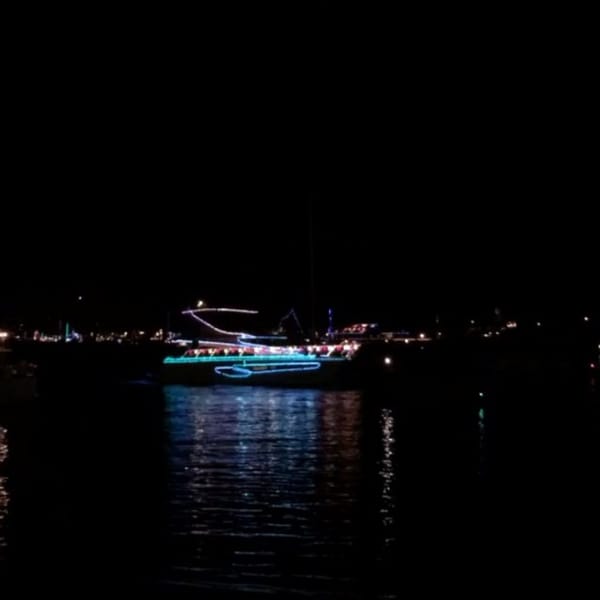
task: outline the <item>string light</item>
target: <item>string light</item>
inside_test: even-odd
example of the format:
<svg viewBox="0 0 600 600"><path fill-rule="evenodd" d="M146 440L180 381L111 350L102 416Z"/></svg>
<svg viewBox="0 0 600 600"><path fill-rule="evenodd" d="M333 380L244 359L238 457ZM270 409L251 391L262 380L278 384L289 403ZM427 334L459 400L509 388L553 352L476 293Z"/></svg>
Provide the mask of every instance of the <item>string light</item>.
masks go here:
<svg viewBox="0 0 600 600"><path fill-rule="evenodd" d="M271 368L262 368L258 371L240 366L227 366L215 367L215 373L228 378L248 378L254 375L262 375L278 373L300 372L313 371L317 370L321 368L321 364L317 362L308 362L301 365L297 365L293 363L283 363L279 365L275 369ZM255 367L268 367L269 365L264 363L252 365ZM278 368L281 366L286 368Z"/></svg>
<svg viewBox="0 0 600 600"><path fill-rule="evenodd" d="M268 361L276 363L291 362L298 363L318 360L320 362L344 362L349 359L342 357L334 357L322 356L318 357L313 354L290 353L290 354L259 355L255 356L250 355L244 356L227 355L219 356L190 356L166 357L163 362L166 364L184 364L224 362L231 363L256 363Z"/></svg>
<svg viewBox="0 0 600 600"><path fill-rule="evenodd" d="M242 314L258 314L258 311L254 310L227 308L199 308L195 309L191 309L182 311L182 314L189 314L196 320L214 331L223 335L236 336L251 338L257 337L244 332L233 332L218 328L196 314L196 313L215 312L237 313Z"/></svg>

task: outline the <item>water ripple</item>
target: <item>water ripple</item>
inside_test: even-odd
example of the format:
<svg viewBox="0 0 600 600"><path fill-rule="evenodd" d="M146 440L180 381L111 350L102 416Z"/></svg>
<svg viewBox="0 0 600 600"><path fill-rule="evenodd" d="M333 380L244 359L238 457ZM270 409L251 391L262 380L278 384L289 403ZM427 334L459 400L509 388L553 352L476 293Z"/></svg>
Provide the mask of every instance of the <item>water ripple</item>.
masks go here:
<svg viewBox="0 0 600 600"><path fill-rule="evenodd" d="M3 534L4 526L8 512L9 498L8 492L6 488L6 478L2 474L2 465L6 460L8 456L7 433L6 429L0 426L0 560L2 560L6 541Z"/></svg>
<svg viewBox="0 0 600 600"><path fill-rule="evenodd" d="M192 586L274 593L285 589L287 596L352 597L352 552L362 535L353 518L361 483L360 441L361 397L357 392L327 393L310 390L281 390L254 388L186 388L174 386L166 389L170 464L170 524L174 558L168 579Z"/></svg>

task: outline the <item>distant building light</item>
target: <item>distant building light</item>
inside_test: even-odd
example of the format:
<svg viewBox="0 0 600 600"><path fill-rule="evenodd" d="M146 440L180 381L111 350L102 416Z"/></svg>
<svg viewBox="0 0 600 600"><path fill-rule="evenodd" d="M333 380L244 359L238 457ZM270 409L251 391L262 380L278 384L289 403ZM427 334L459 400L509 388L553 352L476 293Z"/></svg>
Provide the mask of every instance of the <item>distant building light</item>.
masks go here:
<svg viewBox="0 0 600 600"><path fill-rule="evenodd" d="M0 331L0 339L7 339L9 335L8 332L4 331Z"/></svg>
<svg viewBox="0 0 600 600"><path fill-rule="evenodd" d="M517 322L515 321L509 321L506 323L506 327L509 328L516 328L517 326Z"/></svg>

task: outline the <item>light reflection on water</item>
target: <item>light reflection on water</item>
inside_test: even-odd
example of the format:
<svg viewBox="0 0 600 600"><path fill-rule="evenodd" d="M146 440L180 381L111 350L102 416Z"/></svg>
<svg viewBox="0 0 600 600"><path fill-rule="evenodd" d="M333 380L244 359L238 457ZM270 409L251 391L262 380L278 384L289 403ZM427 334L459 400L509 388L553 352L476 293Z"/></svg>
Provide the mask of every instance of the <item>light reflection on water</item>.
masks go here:
<svg viewBox="0 0 600 600"><path fill-rule="evenodd" d="M353 579L348 564L352 562L352 549L361 536L353 515L361 490L361 395L356 392L328 392L251 388L191 388L172 387L166 389L171 468L170 499L170 524L175 556L169 577L217 589L265 591L302 590L313 594L336 589L343 595L350 592Z"/></svg>
<svg viewBox="0 0 600 600"><path fill-rule="evenodd" d="M470 576L478 559L488 556L481 549L481 535L494 539L497 514L503 511L514 517L513 536L516 540L522 505L507 509L504 494L513 492L519 499L562 480L571 493L597 474L599 399L568 395L569 404L557 396L505 393L482 401L461 388L442 394L397 390L390 394L230 387L194 388L137 386L76 389L78 394L46 398L30 416L16 415L0 429L0 559L0 571L19 581L41 571L60 577L64 565L84 583L105 581L107 586L123 576L151 591L158 587L204 593L209 597L246 597L245 592L268 593L277 597L356 598L399 598L407 588L407 578L424 582L452 559ZM581 515L598 515L581 509L580 498L598 498L590 491L573 495Z"/></svg>
<svg viewBox="0 0 600 600"><path fill-rule="evenodd" d="M380 469L379 473L382 479L382 494L381 492L382 504L380 510L382 525L386 528L391 527L394 523L394 514L395 502L393 493L394 473L394 452L395 448L394 429L394 417L390 408L384 408L381 413L381 436L383 447L383 456L380 462ZM393 541L393 537L385 537L385 543L389 543Z"/></svg>
<svg viewBox="0 0 600 600"><path fill-rule="evenodd" d="M39 566L55 555L57 564L72 563L79 557L87 572L139 574L152 590L156 586L242 597L246 592L269 593L284 597L353 598L398 598L414 566L431 563L431 553L440 545L429 540L456 539L442 530L449 523L460 523L461 534L469 520L459 518L464 500L469 500L480 445L487 447L482 424L471 405L430 396L414 398L403 391L387 397L367 393L226 386L197 388L169 386L159 389L129 388L110 402L114 389L104 390L96 403L59 403L43 414L43 426L33 436L30 421L10 423L10 473L6 463L7 432L0 431L0 477L9 477L11 501L7 507L6 480L0 480L0 547L10 529L5 555L26 570L30 569L29 555L41 547ZM98 558L90 565L86 552ZM486 413L486 436L491 417Z"/></svg>
<svg viewBox="0 0 600 600"><path fill-rule="evenodd" d="M165 388L169 467L167 534L169 551L162 577L163 584L221 591L226 594L252 591L328 598L396 598L413 566L423 563L433 550L426 541L441 536L446 523L469 523L458 516L470 494L468 486L479 478L470 457L479 453L477 430L470 435L471 413L431 397L416 400L404 394L391 397L390 401L356 392L230 387L195 388L172 386Z"/></svg>
<svg viewBox="0 0 600 600"><path fill-rule="evenodd" d="M478 418L477 420L479 436L479 468L478 472L479 476L482 476L485 466L485 450L486 436L485 425L486 417L485 410L483 407L478 410Z"/></svg>
<svg viewBox="0 0 600 600"><path fill-rule="evenodd" d="M8 510L9 499L8 492L6 488L6 478L2 474L2 466L8 456L7 431L4 427L0 427L0 559L2 559L3 552L6 542L3 532Z"/></svg>

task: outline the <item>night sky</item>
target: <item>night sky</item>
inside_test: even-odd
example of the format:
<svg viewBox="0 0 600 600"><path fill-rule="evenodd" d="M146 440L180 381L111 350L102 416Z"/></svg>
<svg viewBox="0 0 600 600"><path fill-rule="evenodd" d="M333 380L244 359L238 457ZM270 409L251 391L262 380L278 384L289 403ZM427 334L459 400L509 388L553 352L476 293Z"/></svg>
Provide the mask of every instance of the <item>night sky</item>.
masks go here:
<svg viewBox="0 0 600 600"><path fill-rule="evenodd" d="M597 236L593 209L597 203L597 99L586 61L585 35L563 38L525 27L511 34L484 31L469 37L422 26L416 34L406 24L411 18L397 15L399 27L381 35L371 26L387 20L384 15L369 15L368 25L356 14L345 15L325 1L300 12L274 16L300 25L300 33L265 25L261 14L198 17L198 27L139 23L107 28L99 24L48 31L42 23L21 25L11 54L4 141L2 221L3 270L0 292L0 324L21 321L44 327L69 314L94 325L163 324L166 311L176 313L201 297L214 304L256 307L278 317L293 306L307 323L310 311L310 209L311 205L317 318L323 324L330 305L340 321L376 320L392 326L432 320L435 314L491 313L495 307L510 311L585 311L597 306Z"/></svg>

